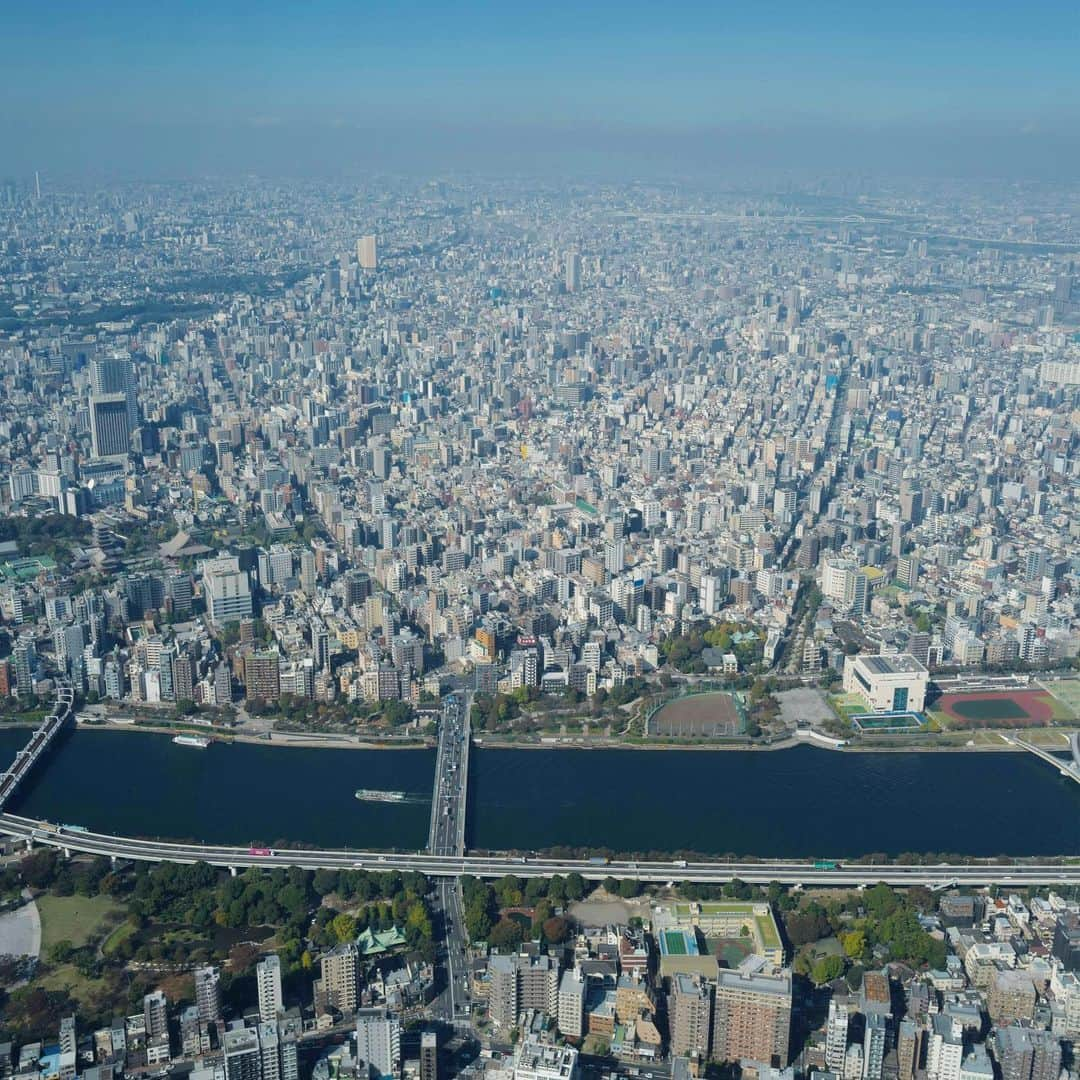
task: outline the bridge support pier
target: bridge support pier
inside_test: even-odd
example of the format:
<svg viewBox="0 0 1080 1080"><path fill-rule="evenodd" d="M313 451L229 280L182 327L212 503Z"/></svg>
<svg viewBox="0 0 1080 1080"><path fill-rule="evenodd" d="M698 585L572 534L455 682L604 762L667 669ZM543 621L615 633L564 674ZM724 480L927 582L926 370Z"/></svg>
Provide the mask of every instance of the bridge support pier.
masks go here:
<svg viewBox="0 0 1080 1080"><path fill-rule="evenodd" d="M116 855L110 855L110 863L111 867L116 868L118 861L118 859Z"/></svg>
<svg viewBox="0 0 1080 1080"><path fill-rule="evenodd" d="M237 868L234 866L229 866L229 872L231 877L237 877Z"/></svg>
<svg viewBox="0 0 1080 1080"><path fill-rule="evenodd" d="M71 859L71 849L64 846L63 850L65 858Z"/></svg>
<svg viewBox="0 0 1080 1080"><path fill-rule="evenodd" d="M29 852L33 850L33 839L30 837L26 837L26 848Z"/></svg>

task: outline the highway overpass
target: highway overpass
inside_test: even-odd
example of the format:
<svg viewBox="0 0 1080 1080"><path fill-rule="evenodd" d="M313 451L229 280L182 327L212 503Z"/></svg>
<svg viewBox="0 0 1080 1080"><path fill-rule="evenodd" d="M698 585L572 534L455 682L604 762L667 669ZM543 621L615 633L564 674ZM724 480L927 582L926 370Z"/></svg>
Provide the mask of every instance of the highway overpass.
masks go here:
<svg viewBox="0 0 1080 1080"><path fill-rule="evenodd" d="M868 886L881 881L896 885L1026 885L1080 883L1080 859L1059 862L1043 859L1013 863L981 862L974 864L907 865L842 863L833 869L817 869L811 863L792 860L735 861L730 862L557 859L496 854L448 855L368 851L299 849L253 849L223 845L180 843L124 837L76 830L10 814L0 814L0 831L33 844L40 843L63 849L67 854L86 853L122 860L189 862L201 861L235 871L249 866L416 871L437 878L470 874L492 878L510 873L522 877L564 875L575 872L595 881L609 876L632 878L647 882L690 881L721 884L737 879L751 883L829 886Z"/></svg>

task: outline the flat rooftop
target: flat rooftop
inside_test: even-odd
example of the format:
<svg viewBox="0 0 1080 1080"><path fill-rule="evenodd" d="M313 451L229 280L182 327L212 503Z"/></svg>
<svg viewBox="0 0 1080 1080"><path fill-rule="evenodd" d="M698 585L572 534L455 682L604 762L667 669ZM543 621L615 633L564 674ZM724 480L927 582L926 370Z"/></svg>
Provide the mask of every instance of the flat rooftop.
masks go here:
<svg viewBox="0 0 1080 1080"><path fill-rule="evenodd" d="M872 673L878 675L927 673L926 667L913 656L909 654L900 654L884 655L876 654L857 657L857 661L867 670Z"/></svg>

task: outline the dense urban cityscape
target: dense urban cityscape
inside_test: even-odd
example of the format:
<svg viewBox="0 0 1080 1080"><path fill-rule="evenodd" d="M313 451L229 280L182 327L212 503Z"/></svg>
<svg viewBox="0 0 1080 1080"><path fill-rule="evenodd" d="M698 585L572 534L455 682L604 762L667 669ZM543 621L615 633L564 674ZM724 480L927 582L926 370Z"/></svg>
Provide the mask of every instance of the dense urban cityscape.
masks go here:
<svg viewBox="0 0 1080 1080"><path fill-rule="evenodd" d="M0 273L3 484L0 695L19 750L0 787L5 832L1 1076L29 1080L179 1075L218 1080L464 1075L571 1080L580 1074L679 1078L732 1069L766 1080L1052 1080L1075 1071L1080 1019L1080 893L1076 879L1078 649L1080 301L1069 199L1046 188L795 188L759 195L692 185L438 182L59 185L38 177L4 186ZM674 836L667 857L620 843L472 854L469 818L499 813L468 788L472 746L617 752L633 747L787 754L799 743L856 764L865 751L1027 754L1067 809L1060 819L1029 815L1056 860L965 870L967 848L915 834L901 851L789 862L707 862ZM360 777L357 812L430 814L424 851L367 827L339 854L269 834L237 848L136 823L118 840L86 804L82 825L20 813L27 798L49 800L49 772L93 738L132 748L136 728L198 760L268 744L276 755L435 752L428 794ZM125 804L124 774L96 777L103 801Z"/></svg>

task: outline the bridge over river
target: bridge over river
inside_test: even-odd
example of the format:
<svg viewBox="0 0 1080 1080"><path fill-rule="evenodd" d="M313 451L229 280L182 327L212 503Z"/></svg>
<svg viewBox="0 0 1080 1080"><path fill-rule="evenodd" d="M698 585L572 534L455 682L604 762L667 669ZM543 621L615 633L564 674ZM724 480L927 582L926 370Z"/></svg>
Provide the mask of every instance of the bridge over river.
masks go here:
<svg viewBox="0 0 1080 1080"><path fill-rule="evenodd" d="M450 704L441 724L440 747L444 755L436 773L436 789L428 849L413 853L339 849L274 849L154 840L97 833L4 812L4 807L19 785L70 720L74 701L70 687L61 685L53 711L0 780L0 831L31 845L44 844L62 849L67 854L82 853L104 856L113 860L203 862L233 871L250 866L417 871L449 883L464 873L491 878L510 873L523 877L577 874L591 880L625 877L653 883L688 881L722 884L736 879L762 884L869 886L882 881L899 886L1003 885L1021 886L1080 882L1080 859L979 860L931 865L873 864L822 860L818 866L803 861L766 859L728 861L601 859L560 859L503 853L464 853L464 823L468 760L468 695ZM1075 778L1074 766L1028 743L1021 747L1044 756ZM1075 736L1071 747L1075 757L1080 751Z"/></svg>

